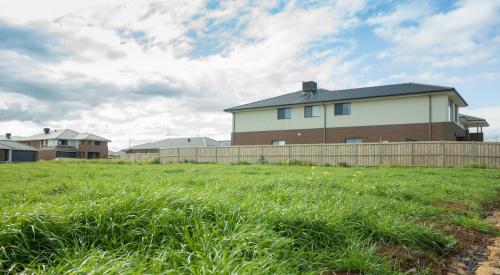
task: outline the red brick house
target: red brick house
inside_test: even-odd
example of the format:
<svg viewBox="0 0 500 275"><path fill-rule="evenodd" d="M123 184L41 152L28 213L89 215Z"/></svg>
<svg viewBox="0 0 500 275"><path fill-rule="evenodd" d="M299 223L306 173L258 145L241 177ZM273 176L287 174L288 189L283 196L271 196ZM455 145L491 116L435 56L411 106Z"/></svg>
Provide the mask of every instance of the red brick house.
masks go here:
<svg viewBox="0 0 500 275"><path fill-rule="evenodd" d="M19 141L39 149L38 155L38 159L47 160L58 158L80 158L89 159L108 158L108 143L111 140L89 133L80 133L70 129L56 130L51 130L48 128L44 128L44 132L33 136L20 138Z"/></svg>

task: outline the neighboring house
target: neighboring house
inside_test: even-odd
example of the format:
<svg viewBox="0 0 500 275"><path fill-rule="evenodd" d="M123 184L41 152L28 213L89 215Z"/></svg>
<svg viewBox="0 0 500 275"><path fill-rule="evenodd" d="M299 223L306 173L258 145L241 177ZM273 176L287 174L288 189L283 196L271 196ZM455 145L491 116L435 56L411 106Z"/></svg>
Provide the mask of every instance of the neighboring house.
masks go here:
<svg viewBox="0 0 500 275"><path fill-rule="evenodd" d="M108 157L111 158L117 158L121 155L119 154L121 153L117 152L111 150L108 150Z"/></svg>
<svg viewBox="0 0 500 275"><path fill-rule="evenodd" d="M231 140L221 140L223 141L219 141L220 146L231 146Z"/></svg>
<svg viewBox="0 0 500 275"><path fill-rule="evenodd" d="M48 128L45 128L43 133L28 137L20 138L22 142L39 149L38 159L48 160L56 158L83 158L88 159L107 158L108 154L108 143L110 140L104 138L93 134L85 133L80 133L69 129L57 130L52 131Z"/></svg>
<svg viewBox="0 0 500 275"><path fill-rule="evenodd" d="M127 149L121 150L127 153L158 153L160 149L170 148L191 147L204 147L221 146L219 141L206 137L187 137L185 138L170 138L154 142L138 145Z"/></svg>
<svg viewBox="0 0 500 275"><path fill-rule="evenodd" d="M385 141L391 142L443 140L468 140L467 126L459 121L459 109L468 105L455 88L414 83L408 83L332 91L323 89L317 89L317 84L311 81L303 83L303 90L223 110L233 114L232 131L232 145L283 144L346 143L378 142Z"/></svg>
<svg viewBox="0 0 500 275"><path fill-rule="evenodd" d="M460 113L459 118L459 119L461 127L465 129L465 136L459 140L474 141L483 141L484 139L483 131L483 127L488 127L489 125L485 119L467 115L461 114ZM475 132L470 132L470 129L475 129Z"/></svg>
<svg viewBox="0 0 500 275"><path fill-rule="evenodd" d="M5 162L30 162L38 160L38 150L33 147L16 141L17 137L13 137L8 133L4 136L0 136L0 163Z"/></svg>

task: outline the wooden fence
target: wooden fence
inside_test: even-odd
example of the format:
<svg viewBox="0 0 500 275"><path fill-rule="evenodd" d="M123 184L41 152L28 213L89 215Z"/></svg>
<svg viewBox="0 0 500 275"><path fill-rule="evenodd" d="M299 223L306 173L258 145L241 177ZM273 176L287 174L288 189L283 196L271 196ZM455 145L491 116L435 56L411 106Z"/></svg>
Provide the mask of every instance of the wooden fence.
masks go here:
<svg viewBox="0 0 500 275"><path fill-rule="evenodd" d="M160 163L177 162L235 163L241 162L256 163L260 162L271 163L279 163L302 162L322 165L327 164L333 165L344 164L351 166L397 165L404 166L454 166L477 165L492 167L500 167L500 142L466 142L439 141L435 142L412 142L390 143L342 144L322 144L274 146L270 145L248 146L214 147L197 147L161 149L159 155Z"/></svg>
<svg viewBox="0 0 500 275"><path fill-rule="evenodd" d="M123 153L125 154L120 154L120 159L123 159L135 162L138 161L148 160L160 157L158 153Z"/></svg>

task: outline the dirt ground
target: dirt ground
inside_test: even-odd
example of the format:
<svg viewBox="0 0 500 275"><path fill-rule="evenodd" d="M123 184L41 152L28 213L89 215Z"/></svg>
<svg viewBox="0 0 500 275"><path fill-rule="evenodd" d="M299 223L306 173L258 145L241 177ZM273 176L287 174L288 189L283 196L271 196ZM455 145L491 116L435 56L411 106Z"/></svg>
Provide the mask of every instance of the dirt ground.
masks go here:
<svg viewBox="0 0 500 275"><path fill-rule="evenodd" d="M488 257L486 261L480 263L480 265L476 271L476 274L480 275L493 274L500 274L500 237L496 237L494 243L490 245L487 249ZM500 229L500 210L495 210L492 215L487 218L488 221L496 227Z"/></svg>
<svg viewBox="0 0 500 275"><path fill-rule="evenodd" d="M453 257L448 274L461 274L493 275L500 275L500 240L499 236L494 239L478 232L472 236L475 240L465 247L463 252L454 257ZM494 226L500 229L500 210L496 209L489 214L486 219Z"/></svg>

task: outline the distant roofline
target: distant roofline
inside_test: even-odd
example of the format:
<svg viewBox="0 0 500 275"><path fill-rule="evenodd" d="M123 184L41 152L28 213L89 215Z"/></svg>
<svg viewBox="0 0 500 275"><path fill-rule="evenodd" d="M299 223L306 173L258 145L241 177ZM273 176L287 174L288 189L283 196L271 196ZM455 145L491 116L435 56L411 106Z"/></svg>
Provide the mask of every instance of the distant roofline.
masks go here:
<svg viewBox="0 0 500 275"><path fill-rule="evenodd" d="M215 142L215 143L219 143L219 141L205 136L199 136L195 137L176 137L166 138L159 140L148 142L141 144L136 145L129 148L126 148L119 151L125 150L123 151L136 149L137 150L144 150L157 149L157 147L137 148L138 147L143 147L149 145L153 145L156 143L162 142L168 140L178 140L193 139L197 138L198 139L202 139L202 141L205 147L211 146L213 145L207 145L207 139L208 139Z"/></svg>
<svg viewBox="0 0 500 275"><path fill-rule="evenodd" d="M21 137L18 139L22 141L37 140L54 140L61 139L58 137L67 131L70 131L76 133L74 137L70 138L63 138L66 140L83 140L102 141L111 142L111 140L105 138L91 133L83 133L70 129L55 129L53 130L47 134L43 133L44 132L40 133L26 137ZM96 137L98 138L74 138L78 136L79 135L92 135ZM57 132L58 133L56 136L52 137L46 137L53 134Z"/></svg>
<svg viewBox="0 0 500 275"><path fill-rule="evenodd" d="M256 107L245 107L245 106L288 95L303 91L298 91L287 93L264 99L244 104L222 110L225 112L230 112L243 110L260 109L281 106L287 106L300 105L314 103L321 103L341 101L352 100L361 100L371 98L382 98L400 96L409 96L414 95L434 93L451 92L455 93L465 106L468 106L468 104L462 96L458 93L454 87L450 87L435 85L419 83L411 82L406 83L390 84L386 85L370 86L355 88L344 89L334 90L318 89L318 91L327 92L343 92L353 90L374 88L378 87L397 86L395 85L409 84L424 85L428 86L441 87L442 89L433 90L429 91L424 91L408 93L398 93L387 95L369 96L363 97L347 98L340 100L322 100L307 102L287 103Z"/></svg>

